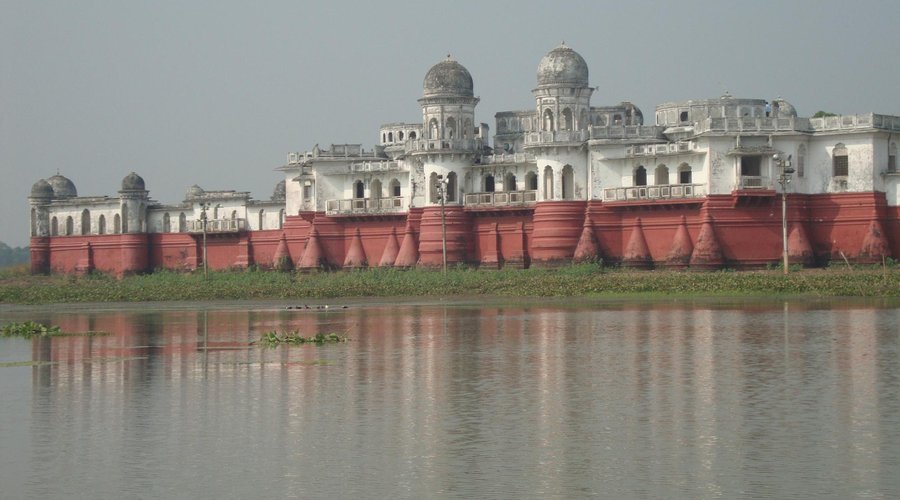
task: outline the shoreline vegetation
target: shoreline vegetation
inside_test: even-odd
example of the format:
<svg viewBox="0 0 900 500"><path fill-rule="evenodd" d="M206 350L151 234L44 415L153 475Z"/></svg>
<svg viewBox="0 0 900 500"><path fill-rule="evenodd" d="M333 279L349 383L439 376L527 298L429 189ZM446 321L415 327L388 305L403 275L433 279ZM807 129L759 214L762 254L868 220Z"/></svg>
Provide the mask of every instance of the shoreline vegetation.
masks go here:
<svg viewBox="0 0 900 500"><path fill-rule="evenodd" d="M893 264L885 266L834 267L822 269L794 269L786 276L778 269L751 271L722 270L709 272L664 270L640 271L594 264L576 264L557 268L484 270L460 267L450 269L446 274L438 270L406 270L375 268L364 270L327 272L307 274L257 270L210 271L208 281L202 271L182 273L163 271L119 279L105 274L93 274L82 277L67 275L31 276L26 265L0 270L0 304L41 304L64 303L290 299L315 299L361 297L444 297L485 296L510 297L720 296L900 297L900 266Z"/></svg>

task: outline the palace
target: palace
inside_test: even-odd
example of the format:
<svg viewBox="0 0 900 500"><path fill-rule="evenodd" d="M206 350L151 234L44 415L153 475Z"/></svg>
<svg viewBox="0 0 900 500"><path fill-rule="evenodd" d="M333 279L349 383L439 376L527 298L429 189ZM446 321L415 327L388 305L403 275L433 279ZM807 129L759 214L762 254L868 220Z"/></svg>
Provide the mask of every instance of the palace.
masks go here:
<svg viewBox="0 0 900 500"><path fill-rule="evenodd" d="M781 261L785 219L790 262L814 267L836 259L870 263L900 257L900 171L896 168L900 117L870 114L803 118L786 99L740 99L727 94L718 98L669 102L658 105L650 118L631 102L593 106L587 63L564 43L541 58L530 109L496 112L493 142L487 124L475 120L476 98L471 73L449 56L429 69L424 78L420 122L382 124L376 145L370 151L357 144L337 144L287 155L287 163L277 169L284 174L269 201L253 200L246 191L206 191L194 185L181 203L163 204L152 200L142 178L133 172L125 177L117 196L81 197L70 180L58 174L34 184L30 196L32 273L86 273L94 270L122 275L159 269L192 270L207 264L211 268L357 268L369 266L434 267L447 263L488 267L551 265L595 259L639 268L666 267L683 268L758 267Z"/></svg>

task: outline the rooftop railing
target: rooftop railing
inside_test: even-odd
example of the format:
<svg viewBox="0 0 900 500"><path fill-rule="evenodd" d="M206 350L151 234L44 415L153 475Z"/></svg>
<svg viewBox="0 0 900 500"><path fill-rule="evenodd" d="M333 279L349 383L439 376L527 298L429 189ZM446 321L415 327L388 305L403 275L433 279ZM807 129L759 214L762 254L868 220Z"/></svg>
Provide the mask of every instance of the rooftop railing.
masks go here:
<svg viewBox="0 0 900 500"><path fill-rule="evenodd" d="M407 203L405 197L389 197L385 198L362 198L326 200L326 215L375 215L405 212L407 208Z"/></svg>
<svg viewBox="0 0 900 500"><path fill-rule="evenodd" d="M706 188L704 184L678 184L676 185L638 186L630 187L608 188L603 190L603 200L608 202L617 201L665 200L697 198L706 196Z"/></svg>
<svg viewBox="0 0 900 500"><path fill-rule="evenodd" d="M528 190L526 191L488 192L472 193L466 194L464 198L464 207L469 208L482 209L512 207L518 207L532 205L537 201L537 190Z"/></svg>
<svg viewBox="0 0 900 500"><path fill-rule="evenodd" d="M208 219L206 222L206 233L232 233L246 230L246 219L239 218L233 219ZM187 230L191 233L201 233L204 231L203 220L191 220L187 221Z"/></svg>

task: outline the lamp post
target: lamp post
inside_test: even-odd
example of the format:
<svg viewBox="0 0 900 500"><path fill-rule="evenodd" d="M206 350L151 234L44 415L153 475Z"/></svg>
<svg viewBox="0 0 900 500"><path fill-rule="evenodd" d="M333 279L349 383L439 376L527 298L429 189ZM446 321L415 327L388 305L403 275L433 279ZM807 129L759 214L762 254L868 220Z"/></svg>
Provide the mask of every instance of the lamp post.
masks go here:
<svg viewBox="0 0 900 500"><path fill-rule="evenodd" d="M440 202L442 245L442 272L446 274L447 268L447 254L446 233L445 210L445 198L447 185L447 181L442 174L437 176L438 183L437 187L438 193L438 197Z"/></svg>
<svg viewBox="0 0 900 500"><path fill-rule="evenodd" d="M777 182L781 185L782 195L782 232L783 274L787 276L789 267L788 254L787 214L787 202L786 193L788 184L791 182L791 176L794 172L791 162L792 154L785 158L780 153L776 153L773 157L774 162L780 169L780 174Z"/></svg>
<svg viewBox="0 0 900 500"><path fill-rule="evenodd" d="M201 203L201 217L200 215L202 226L202 254L205 280L208 280L207 246L207 225L208 219L207 215L208 203Z"/></svg>

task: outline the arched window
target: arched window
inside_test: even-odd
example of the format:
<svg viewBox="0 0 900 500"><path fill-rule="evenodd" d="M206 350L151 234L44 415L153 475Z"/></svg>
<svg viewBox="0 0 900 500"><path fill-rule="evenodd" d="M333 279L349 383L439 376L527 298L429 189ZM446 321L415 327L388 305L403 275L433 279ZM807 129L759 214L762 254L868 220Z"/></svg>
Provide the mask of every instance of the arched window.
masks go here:
<svg viewBox="0 0 900 500"><path fill-rule="evenodd" d="M504 176L503 190L508 192L511 191L516 191L517 187L516 177L513 173L509 172Z"/></svg>
<svg viewBox="0 0 900 500"><path fill-rule="evenodd" d="M388 142L392 143L393 141L393 134L394 133L390 132L388 134Z"/></svg>
<svg viewBox="0 0 900 500"><path fill-rule="evenodd" d="M98 234L102 234L100 235L106 234L106 221L105 216L101 214L98 218Z"/></svg>
<svg viewBox="0 0 900 500"><path fill-rule="evenodd" d="M663 164L661 164L656 167L655 172L655 185L669 185L669 170L667 166Z"/></svg>
<svg viewBox="0 0 900 500"><path fill-rule="evenodd" d="M362 180L358 180L354 182L353 197L356 199L363 199L365 196L364 184Z"/></svg>
<svg viewBox="0 0 900 500"><path fill-rule="evenodd" d="M68 216L66 219L65 226L65 236L69 236L73 235L74 231L74 222L72 217Z"/></svg>
<svg viewBox="0 0 900 500"><path fill-rule="evenodd" d="M218 219L219 217L219 209L222 207L220 206L222 205L218 204L214 207L213 212L213 219Z"/></svg>
<svg viewBox="0 0 900 500"><path fill-rule="evenodd" d="M380 199L382 196L382 186L380 180L375 179L370 182L370 198L375 199Z"/></svg>
<svg viewBox="0 0 900 500"><path fill-rule="evenodd" d="M573 115L571 109L565 107L561 113L560 120L560 130L573 130Z"/></svg>
<svg viewBox="0 0 900 500"><path fill-rule="evenodd" d="M164 214L163 219L163 233L167 233L171 232L171 225L170 216L168 212Z"/></svg>
<svg viewBox="0 0 900 500"><path fill-rule="evenodd" d="M383 132L382 135L382 143L386 143L386 136Z"/></svg>
<svg viewBox="0 0 900 500"><path fill-rule="evenodd" d="M113 230L114 234L120 234L121 232L121 217L119 214L115 214L114 217L114 225Z"/></svg>
<svg viewBox="0 0 900 500"><path fill-rule="evenodd" d="M398 141L403 141L404 137L404 133L403 131L399 131L398 134Z"/></svg>
<svg viewBox="0 0 900 500"><path fill-rule="evenodd" d="M686 163L682 163L678 168L678 180L679 184L692 184L692 170L690 166Z"/></svg>
<svg viewBox="0 0 900 500"><path fill-rule="evenodd" d="M440 138L439 135L439 127L438 122L436 118L432 118L429 123L429 139L435 140Z"/></svg>
<svg viewBox="0 0 900 500"><path fill-rule="evenodd" d="M416 133L417 132L413 131L409 133L409 136L410 140L415 140L416 138Z"/></svg>
<svg viewBox="0 0 900 500"><path fill-rule="evenodd" d="M622 116L619 114L615 114L613 117L613 124L616 125L622 125Z"/></svg>
<svg viewBox="0 0 900 500"><path fill-rule="evenodd" d="M90 213L88 209L83 209L81 216L81 235L87 235L91 234L91 224Z"/></svg>
<svg viewBox="0 0 900 500"><path fill-rule="evenodd" d="M495 192L495 182L493 174L489 174L484 177L484 192Z"/></svg>
<svg viewBox="0 0 900 500"><path fill-rule="evenodd" d="M124 203L121 208L122 217L121 218L121 233L128 233L128 206Z"/></svg>
<svg viewBox="0 0 900 500"><path fill-rule="evenodd" d="M896 162L897 154L897 148L896 143L892 142L889 146L889 150L887 170L889 172L897 172L897 160Z"/></svg>
<svg viewBox="0 0 900 500"><path fill-rule="evenodd" d="M806 154L807 150L805 145L802 144L798 147L796 167L798 177L804 177L805 173L805 162Z"/></svg>
<svg viewBox="0 0 900 500"><path fill-rule="evenodd" d="M265 224L264 226L265 220L265 213L264 209L260 209L258 213L258 230L262 230L265 229Z"/></svg>
<svg viewBox="0 0 900 500"><path fill-rule="evenodd" d="M231 218L232 220L236 220L237 218L237 211L235 210L233 210L231 214Z"/></svg>
<svg viewBox="0 0 900 500"><path fill-rule="evenodd" d="M447 201L452 203L457 201L457 192L458 188L457 184L457 174L454 172L450 172L447 176Z"/></svg>
<svg viewBox="0 0 900 500"><path fill-rule="evenodd" d="M179 232L186 232L187 230L186 217L185 213L181 212L179 216L179 220L178 229Z"/></svg>
<svg viewBox="0 0 900 500"><path fill-rule="evenodd" d="M278 225L278 229L282 229L283 227L284 222L285 218L285 209L280 209L279 214Z"/></svg>
<svg viewBox="0 0 900 500"><path fill-rule="evenodd" d="M439 195L439 182L437 173L432 172L429 178L429 189L430 187L429 199L430 203L435 204L440 202Z"/></svg>
<svg viewBox="0 0 900 500"><path fill-rule="evenodd" d="M841 143L837 143L832 151L833 169L833 177L847 177L849 173L848 151L845 145Z"/></svg>
<svg viewBox="0 0 900 500"><path fill-rule="evenodd" d="M53 216L51 220L51 236L57 236L59 232L58 229L58 220L56 216Z"/></svg>
<svg viewBox="0 0 900 500"><path fill-rule="evenodd" d="M569 200L574 199L574 171L572 165L564 165L562 172L562 199Z"/></svg>
<svg viewBox="0 0 900 500"><path fill-rule="evenodd" d="M538 188L538 183L537 174L534 172L528 172L525 177L526 185L526 190L532 190L536 191Z"/></svg>
<svg viewBox="0 0 900 500"><path fill-rule="evenodd" d="M552 200L554 197L554 187L553 172L552 168L548 165L544 167L543 182L544 193L543 200Z"/></svg>
<svg viewBox="0 0 900 500"><path fill-rule="evenodd" d="M554 130L554 121L553 112L549 108L544 110L543 115L543 128L542 130L546 131L550 131Z"/></svg>
<svg viewBox="0 0 900 500"><path fill-rule="evenodd" d="M457 138L457 125L456 120L452 117L448 117L445 122L445 138L451 140Z"/></svg>
<svg viewBox="0 0 900 500"><path fill-rule="evenodd" d="M647 172L644 166L640 166L634 171L633 178L633 182L634 186L647 186Z"/></svg>
<svg viewBox="0 0 900 500"><path fill-rule="evenodd" d="M395 179L392 179L389 184L390 196L395 197L401 197L401 186L399 180Z"/></svg>

